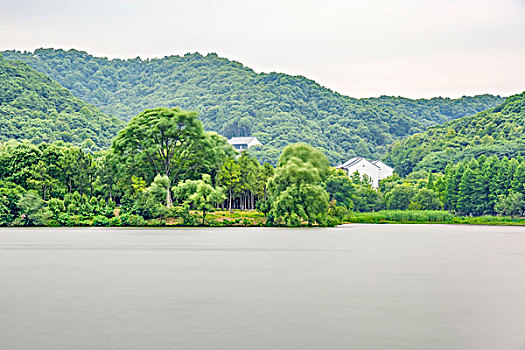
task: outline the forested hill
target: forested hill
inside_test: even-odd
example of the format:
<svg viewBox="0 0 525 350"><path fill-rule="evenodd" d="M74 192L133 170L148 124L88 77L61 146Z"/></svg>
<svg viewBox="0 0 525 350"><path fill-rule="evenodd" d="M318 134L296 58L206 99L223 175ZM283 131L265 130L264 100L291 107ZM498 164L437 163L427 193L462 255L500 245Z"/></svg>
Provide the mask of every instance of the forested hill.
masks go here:
<svg viewBox="0 0 525 350"><path fill-rule="evenodd" d="M469 117L460 118L442 125L430 127L427 131L413 135L399 142L395 143L390 151L385 157L385 161L393 165L403 175L415 170L423 169L437 171L443 171L448 163L456 163L465 159L476 158L482 154L488 156L495 155L499 157L508 157L525 156L525 91L523 93L509 97L502 105Z"/></svg>
<svg viewBox="0 0 525 350"><path fill-rule="evenodd" d="M78 99L69 91L41 73L29 67L24 62L7 60L0 56L0 141L12 139L25 139L37 144L44 141L49 142L60 140L73 143L87 149L94 151L109 147L111 140L124 124L119 118L106 116L97 108Z"/></svg>
<svg viewBox="0 0 525 350"><path fill-rule="evenodd" d="M340 95L303 77L275 73L259 74L241 64L210 54L206 56L192 54L145 60L139 58L126 60L98 58L77 50L40 49L33 52L2 51L5 57L23 60L32 67L49 76L71 91L76 96L98 107L107 114L128 120L146 108L162 106L176 106L189 110L198 110L206 128L222 134L227 137L255 135L265 146L256 153L261 161L268 160L275 162L281 149L289 143L304 142L324 150L333 164L344 161L355 155L377 157L386 150L386 146L395 140L424 130L426 126L473 114L500 104L504 100L498 96L485 95L454 100L443 98L427 100L414 100L392 97L383 97L375 99L355 99Z"/></svg>

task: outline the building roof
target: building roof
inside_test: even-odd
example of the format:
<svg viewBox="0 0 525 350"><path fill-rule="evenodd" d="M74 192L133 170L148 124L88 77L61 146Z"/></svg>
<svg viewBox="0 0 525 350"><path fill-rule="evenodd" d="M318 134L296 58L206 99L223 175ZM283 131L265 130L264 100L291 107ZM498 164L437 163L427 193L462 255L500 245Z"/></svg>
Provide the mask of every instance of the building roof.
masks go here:
<svg viewBox="0 0 525 350"><path fill-rule="evenodd" d="M258 142L258 140L254 137L233 137L228 140L228 143L232 145L247 144L255 140Z"/></svg>
<svg viewBox="0 0 525 350"><path fill-rule="evenodd" d="M348 168L358 163L363 160L368 162L367 160L362 157L355 157L342 164L337 166L337 168ZM372 162L370 163L379 168L380 167Z"/></svg>
<svg viewBox="0 0 525 350"><path fill-rule="evenodd" d="M376 161L372 161L371 163L379 167L380 168L389 168L394 169L391 167L379 160L374 160Z"/></svg>

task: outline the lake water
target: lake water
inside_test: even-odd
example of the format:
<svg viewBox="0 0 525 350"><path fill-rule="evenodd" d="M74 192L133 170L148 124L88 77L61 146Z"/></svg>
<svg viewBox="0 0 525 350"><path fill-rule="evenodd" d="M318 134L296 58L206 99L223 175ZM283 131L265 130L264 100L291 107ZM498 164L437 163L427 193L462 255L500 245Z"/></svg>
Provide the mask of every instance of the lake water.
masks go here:
<svg viewBox="0 0 525 350"><path fill-rule="evenodd" d="M75 228L0 229L0 350L121 349L159 350L170 349L440 349L482 350L525 349L525 228L428 225L349 225L344 227L320 229L243 228L183 229Z"/></svg>

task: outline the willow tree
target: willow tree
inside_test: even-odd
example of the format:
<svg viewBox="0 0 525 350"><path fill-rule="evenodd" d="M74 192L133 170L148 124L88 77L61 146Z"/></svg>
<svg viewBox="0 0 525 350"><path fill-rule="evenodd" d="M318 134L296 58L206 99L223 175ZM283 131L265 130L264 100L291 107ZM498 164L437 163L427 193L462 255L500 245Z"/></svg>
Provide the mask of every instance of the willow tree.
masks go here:
<svg viewBox="0 0 525 350"><path fill-rule="evenodd" d="M304 144L294 144L286 147L280 157L278 166L275 170L275 175L269 180L268 187L272 204L271 214L277 224L285 224L291 226L298 226L303 221L307 221L309 225L314 223L323 224L328 207L329 195L321 185L328 175L329 171L329 163L325 155L319 150Z"/></svg>
<svg viewBox="0 0 525 350"><path fill-rule="evenodd" d="M225 139L214 134L205 132L196 112L184 111L177 108L156 108L144 111L132 119L126 128L119 132L112 145L113 150L119 159L124 165L125 172L129 175L141 176L149 184L156 175L167 176L170 180L170 185L176 184L180 181L190 178L200 177L200 172L211 172L220 158L225 156L228 151ZM166 202L168 207L172 205L170 186L168 186Z"/></svg>

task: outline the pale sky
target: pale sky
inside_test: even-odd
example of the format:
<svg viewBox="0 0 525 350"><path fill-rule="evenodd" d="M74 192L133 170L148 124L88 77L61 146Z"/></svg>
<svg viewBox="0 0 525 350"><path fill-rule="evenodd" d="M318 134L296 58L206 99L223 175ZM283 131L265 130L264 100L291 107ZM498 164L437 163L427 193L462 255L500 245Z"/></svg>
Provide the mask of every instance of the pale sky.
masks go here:
<svg viewBox="0 0 525 350"><path fill-rule="evenodd" d="M340 93L354 97L369 97L383 95L414 97L447 96L451 97L487 93L505 96L525 91L525 0L263 0L226 0L222 1L200 0L83 0L0 0L0 49L33 50L42 47L84 50L96 56L127 58L135 57L150 58L197 51L203 54L214 52L223 57L238 61L258 72L281 72L294 75L302 75Z"/></svg>

